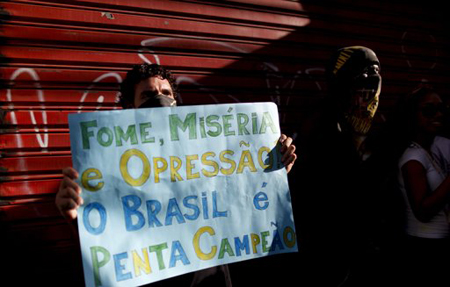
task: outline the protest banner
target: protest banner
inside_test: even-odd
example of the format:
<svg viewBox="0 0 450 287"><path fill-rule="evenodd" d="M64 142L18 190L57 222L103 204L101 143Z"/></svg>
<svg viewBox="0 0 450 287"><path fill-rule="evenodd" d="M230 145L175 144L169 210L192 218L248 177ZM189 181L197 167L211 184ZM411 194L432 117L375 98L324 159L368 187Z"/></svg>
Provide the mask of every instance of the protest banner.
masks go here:
<svg viewBox="0 0 450 287"><path fill-rule="evenodd" d="M249 104L227 104L94 112L69 115L69 121L73 166L80 174L78 182L82 189L83 204L78 211L78 224L86 286L136 286L219 265L275 254L298 251L286 172L281 163L278 140L280 133L277 106L272 103L253 103Z"/></svg>

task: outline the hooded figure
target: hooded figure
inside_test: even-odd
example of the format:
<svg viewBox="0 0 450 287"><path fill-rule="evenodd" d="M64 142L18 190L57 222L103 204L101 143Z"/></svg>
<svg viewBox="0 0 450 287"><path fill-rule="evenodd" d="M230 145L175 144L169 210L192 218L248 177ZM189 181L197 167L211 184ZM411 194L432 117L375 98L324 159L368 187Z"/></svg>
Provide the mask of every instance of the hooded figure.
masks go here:
<svg viewBox="0 0 450 287"><path fill-rule="evenodd" d="M353 46L340 49L332 56L327 72L329 87L328 101L334 111L330 111L336 119L340 129L362 135L366 135L369 130L378 106L381 89L380 63L376 55L371 49L360 46Z"/></svg>
<svg viewBox="0 0 450 287"><path fill-rule="evenodd" d="M381 87L381 78L379 74L380 64L373 50L360 46L340 48L332 56L327 70L328 94L323 105L323 116L315 122L315 127L303 150L300 165L297 169L300 188L295 197L297 231L307 264L302 275L308 283L314 282L314 286L377 286L374 281L374 285L367 285L366 278L373 278L376 269L371 261L367 261L366 252L372 252L376 219L374 193L377 186L377 180L370 148L366 139L378 106Z"/></svg>

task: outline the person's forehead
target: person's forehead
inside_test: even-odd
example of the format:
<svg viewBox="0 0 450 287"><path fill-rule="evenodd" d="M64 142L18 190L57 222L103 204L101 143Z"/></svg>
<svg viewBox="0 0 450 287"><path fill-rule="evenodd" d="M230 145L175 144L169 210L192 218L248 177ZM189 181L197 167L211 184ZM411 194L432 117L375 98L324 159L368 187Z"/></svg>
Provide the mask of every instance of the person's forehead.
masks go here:
<svg viewBox="0 0 450 287"><path fill-rule="evenodd" d="M156 77L151 77L143 80L138 83L138 87L139 86L144 89L167 89L172 90L171 86L168 80L166 79L164 79L158 76L154 76Z"/></svg>

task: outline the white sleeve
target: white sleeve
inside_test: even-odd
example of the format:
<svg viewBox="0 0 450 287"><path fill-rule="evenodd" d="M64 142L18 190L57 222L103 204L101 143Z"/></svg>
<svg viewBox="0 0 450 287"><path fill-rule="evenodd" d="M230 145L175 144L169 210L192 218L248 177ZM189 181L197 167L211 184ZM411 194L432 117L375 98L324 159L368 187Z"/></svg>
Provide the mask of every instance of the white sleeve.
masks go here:
<svg viewBox="0 0 450 287"><path fill-rule="evenodd" d="M435 159L439 164L441 168L445 173L445 174L450 175L450 139L443 137L437 136L431 148L431 150Z"/></svg>
<svg viewBox="0 0 450 287"><path fill-rule="evenodd" d="M426 153L423 149L415 147L408 147L403 154L399 161L399 168L401 169L407 162L415 160L419 162L423 165L426 170L428 169L429 161L429 160Z"/></svg>

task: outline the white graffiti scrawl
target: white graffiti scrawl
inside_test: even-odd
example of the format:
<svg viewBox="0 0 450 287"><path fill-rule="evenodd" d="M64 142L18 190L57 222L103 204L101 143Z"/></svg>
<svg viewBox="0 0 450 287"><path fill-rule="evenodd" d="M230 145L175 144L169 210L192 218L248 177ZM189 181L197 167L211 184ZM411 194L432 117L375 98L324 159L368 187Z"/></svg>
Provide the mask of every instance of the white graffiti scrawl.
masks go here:
<svg viewBox="0 0 450 287"><path fill-rule="evenodd" d="M11 74L10 80L13 81L22 74L25 73L29 75L33 79L38 99L43 110L41 112L42 120L44 127L47 125L47 114L45 110L45 100L44 93L42 90L39 77L35 70L28 68L19 68ZM40 133L35 116L35 112L30 108L29 114L35 130L36 134L36 138L41 148L48 148L48 131L45 127L42 132L44 132L43 137ZM11 119L13 126L18 124L14 108L12 93L11 89L7 89L6 94L7 101L9 102L9 107L12 111L11 112ZM19 148L23 146L22 140L19 136L18 141Z"/></svg>
<svg viewBox="0 0 450 287"><path fill-rule="evenodd" d="M35 111L31 106L29 109L29 116L35 132L36 140L40 148L44 151L49 147L49 138L51 135L48 131L47 125L48 127L47 111L45 106L46 102L45 94L40 82L40 78L37 72L31 68L19 68L13 72L9 80L13 82L20 76L24 74L28 75L33 81L33 83L39 103L40 111ZM119 83L123 82L121 76L117 73L111 72L113 73L106 73L94 79L91 85L86 88L79 100L78 113L82 110L87 97L89 96L90 91L94 88L96 83L98 83L107 78L111 78L115 79ZM18 125L19 123L16 114L16 110L14 104L13 90L9 87L6 91L6 96L7 106L10 112L11 125ZM20 134L16 134L16 142L18 147L20 148L24 147L24 143ZM102 105L104 101L104 96L100 94L97 98L97 105L96 109L99 109ZM37 115L41 116L42 121L40 124L37 119ZM118 94L117 92L116 101L117 101ZM118 108L116 105L114 109ZM44 126L41 129L40 126Z"/></svg>
<svg viewBox="0 0 450 287"><path fill-rule="evenodd" d="M300 76L312 79L312 73L317 74L323 73L324 69L320 67L313 67L305 69L298 68L293 75L286 77L284 71L274 63L266 61L261 57L261 62L256 67L261 71L265 72L261 83L270 91L269 99L275 103L280 107L287 107L290 103L292 94L282 92L293 90L300 84ZM31 68L19 68L13 72L9 80L13 82L21 76L25 75L31 78L36 92L40 110L30 107L28 113L35 132L36 140L42 151L46 151L49 146L49 138L53 134L48 131L48 124L45 92L41 85L41 81L37 71ZM164 65L164 57L155 53L158 45L183 45L185 40L166 37L143 40L141 43L142 48L136 50L136 63L155 63ZM178 75L175 80L179 86L188 85L194 86L197 90L211 99L214 103L227 102L240 102L239 96L232 94L228 91L210 87L194 78L187 75ZM122 79L119 73L113 72L107 72L92 80L91 84L86 88L78 100L77 113L81 112L86 106L87 98L93 95L92 92L97 84L107 79L113 79L116 83L121 83ZM225 50L243 55L247 55L252 53L252 51L248 51L233 44L210 40L206 40L211 47L217 47L221 50ZM15 125L19 124L14 103L14 98L13 91L10 87L6 92L7 107L10 112L11 124ZM97 104L96 109L100 109L106 98L102 95L95 94ZM17 144L19 148L24 146L20 133L17 133ZM322 90L321 84L317 81L314 81L318 90ZM281 114L281 123L285 122L286 114ZM115 101L118 102L119 91L117 92ZM181 95L179 99L180 104L184 104ZM43 121L38 122L38 114ZM113 109L120 108L116 104Z"/></svg>

